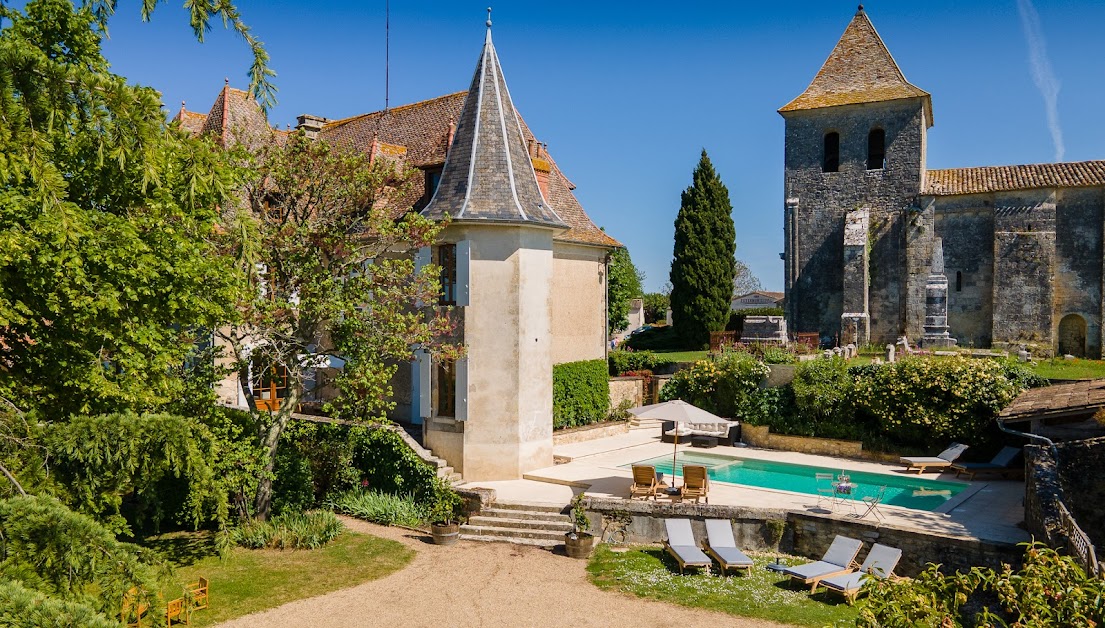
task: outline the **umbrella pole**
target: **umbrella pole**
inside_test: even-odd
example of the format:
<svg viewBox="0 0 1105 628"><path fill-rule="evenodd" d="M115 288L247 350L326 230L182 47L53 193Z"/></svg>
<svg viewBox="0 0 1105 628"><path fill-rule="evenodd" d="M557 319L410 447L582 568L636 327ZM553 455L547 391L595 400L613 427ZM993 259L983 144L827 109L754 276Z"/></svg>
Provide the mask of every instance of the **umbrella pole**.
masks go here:
<svg viewBox="0 0 1105 628"><path fill-rule="evenodd" d="M680 424L676 423L675 428L675 433L673 441L674 444L673 449L673 458L672 481L672 487L673 491L676 487L675 485L676 467L676 460L678 441L678 433L679 425Z"/></svg>

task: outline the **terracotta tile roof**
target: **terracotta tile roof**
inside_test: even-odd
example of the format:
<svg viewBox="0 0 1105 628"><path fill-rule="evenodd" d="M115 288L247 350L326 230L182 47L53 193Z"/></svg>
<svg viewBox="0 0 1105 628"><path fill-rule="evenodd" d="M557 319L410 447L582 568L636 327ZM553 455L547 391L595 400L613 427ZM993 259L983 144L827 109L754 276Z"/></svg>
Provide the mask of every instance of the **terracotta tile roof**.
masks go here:
<svg viewBox="0 0 1105 628"><path fill-rule="evenodd" d="M181 127L193 135L200 135L206 122L206 115L201 113L188 111L182 102L182 106L177 115L173 117L171 121L179 122Z"/></svg>
<svg viewBox="0 0 1105 628"><path fill-rule="evenodd" d="M933 125L930 95L907 81L864 11L860 8L814 79L802 94L780 109L779 113L827 107L913 98L923 98L927 124Z"/></svg>
<svg viewBox="0 0 1105 628"><path fill-rule="evenodd" d="M1105 407L1105 378L1079 382L1060 384L1027 390L1019 396L999 414L999 418L1009 421L1019 421L1037 419L1075 417L1093 414L1098 408Z"/></svg>
<svg viewBox="0 0 1105 628"><path fill-rule="evenodd" d="M381 154L405 151L407 163L423 169L439 167L444 163L448 142L452 133L451 124L458 120L467 92L462 91L381 111L368 113L330 122L324 125L319 136L335 144L351 146L370 153L375 142ZM564 175L548 153L542 156L550 165L548 201L570 228L556 237L558 241L617 248L622 245L599 229L588 216L572 192L575 187ZM198 135L205 128L223 133L222 119L225 113L231 119L231 127L237 119L258 131L258 122L264 120L263 113L246 92L226 86L219 94L208 115L186 112L191 119L204 121L198 128L185 127ZM426 205L424 178L417 177L403 202L396 204L398 214L410 208L420 210ZM523 135L527 143L536 140L524 121L520 119ZM287 137L288 131L272 130L278 142ZM214 115L219 121L211 121Z"/></svg>
<svg viewBox="0 0 1105 628"><path fill-rule="evenodd" d="M1105 160L1093 161L947 169L927 171L925 185L922 193L935 196L982 193L1026 189L1060 187L1092 187L1105 186Z"/></svg>

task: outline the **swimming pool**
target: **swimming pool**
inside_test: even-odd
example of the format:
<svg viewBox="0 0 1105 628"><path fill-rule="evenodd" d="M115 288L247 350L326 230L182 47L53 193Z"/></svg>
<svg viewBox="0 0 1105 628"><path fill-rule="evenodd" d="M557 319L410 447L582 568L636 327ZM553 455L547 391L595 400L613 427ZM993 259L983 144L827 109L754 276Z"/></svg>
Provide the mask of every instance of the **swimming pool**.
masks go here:
<svg viewBox="0 0 1105 628"><path fill-rule="evenodd" d="M841 474L841 468L820 467L694 452L678 452L675 475L682 475L682 465L687 464L706 466L709 479L713 481L817 495L816 473ZM964 483L923 479L914 476L879 474L848 470L847 474L854 485L853 497L858 503L865 496L876 496L881 486L887 486L882 503L919 510L932 511L937 509L970 485ZM657 471L672 475L672 455L657 457L622 466L645 465L654 466Z"/></svg>

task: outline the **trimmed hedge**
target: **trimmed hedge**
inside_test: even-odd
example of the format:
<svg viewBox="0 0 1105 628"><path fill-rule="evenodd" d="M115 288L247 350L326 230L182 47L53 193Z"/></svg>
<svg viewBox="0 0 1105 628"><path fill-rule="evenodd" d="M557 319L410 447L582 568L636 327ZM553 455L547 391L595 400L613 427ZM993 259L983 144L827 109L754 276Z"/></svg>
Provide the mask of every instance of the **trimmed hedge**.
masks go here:
<svg viewBox="0 0 1105 628"><path fill-rule="evenodd" d="M553 419L554 429L576 427L606 420L609 409L608 365L606 360L600 359L565 363L553 366Z"/></svg>
<svg viewBox="0 0 1105 628"><path fill-rule="evenodd" d="M609 373L613 376L619 376L634 371L654 371L659 368L672 365L676 361L648 350L641 351L612 351L609 355Z"/></svg>

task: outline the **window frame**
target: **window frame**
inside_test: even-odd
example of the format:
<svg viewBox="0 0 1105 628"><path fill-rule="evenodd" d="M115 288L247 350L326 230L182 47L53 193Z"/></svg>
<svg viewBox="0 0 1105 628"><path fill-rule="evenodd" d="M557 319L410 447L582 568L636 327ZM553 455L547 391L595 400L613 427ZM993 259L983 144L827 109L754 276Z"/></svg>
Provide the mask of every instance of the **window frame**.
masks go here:
<svg viewBox="0 0 1105 628"><path fill-rule="evenodd" d="M870 171L879 170L884 170L886 163L886 134L885 130L879 127L875 127L868 132L866 169ZM878 157L878 166L873 168L873 157ZM876 146L879 151L876 152L871 149ZM880 138L882 140L876 143L876 138Z"/></svg>
<svg viewBox="0 0 1105 628"><path fill-rule="evenodd" d="M828 131L823 136L823 149L821 169L823 173L832 173L840 171L840 133L836 131ZM832 150L830 150L830 138L832 138Z"/></svg>
<svg viewBox="0 0 1105 628"><path fill-rule="evenodd" d="M436 247L434 262L441 268L439 277L441 288L437 305L444 306L455 306L457 302L458 281L457 262L457 245L453 243L444 243Z"/></svg>

